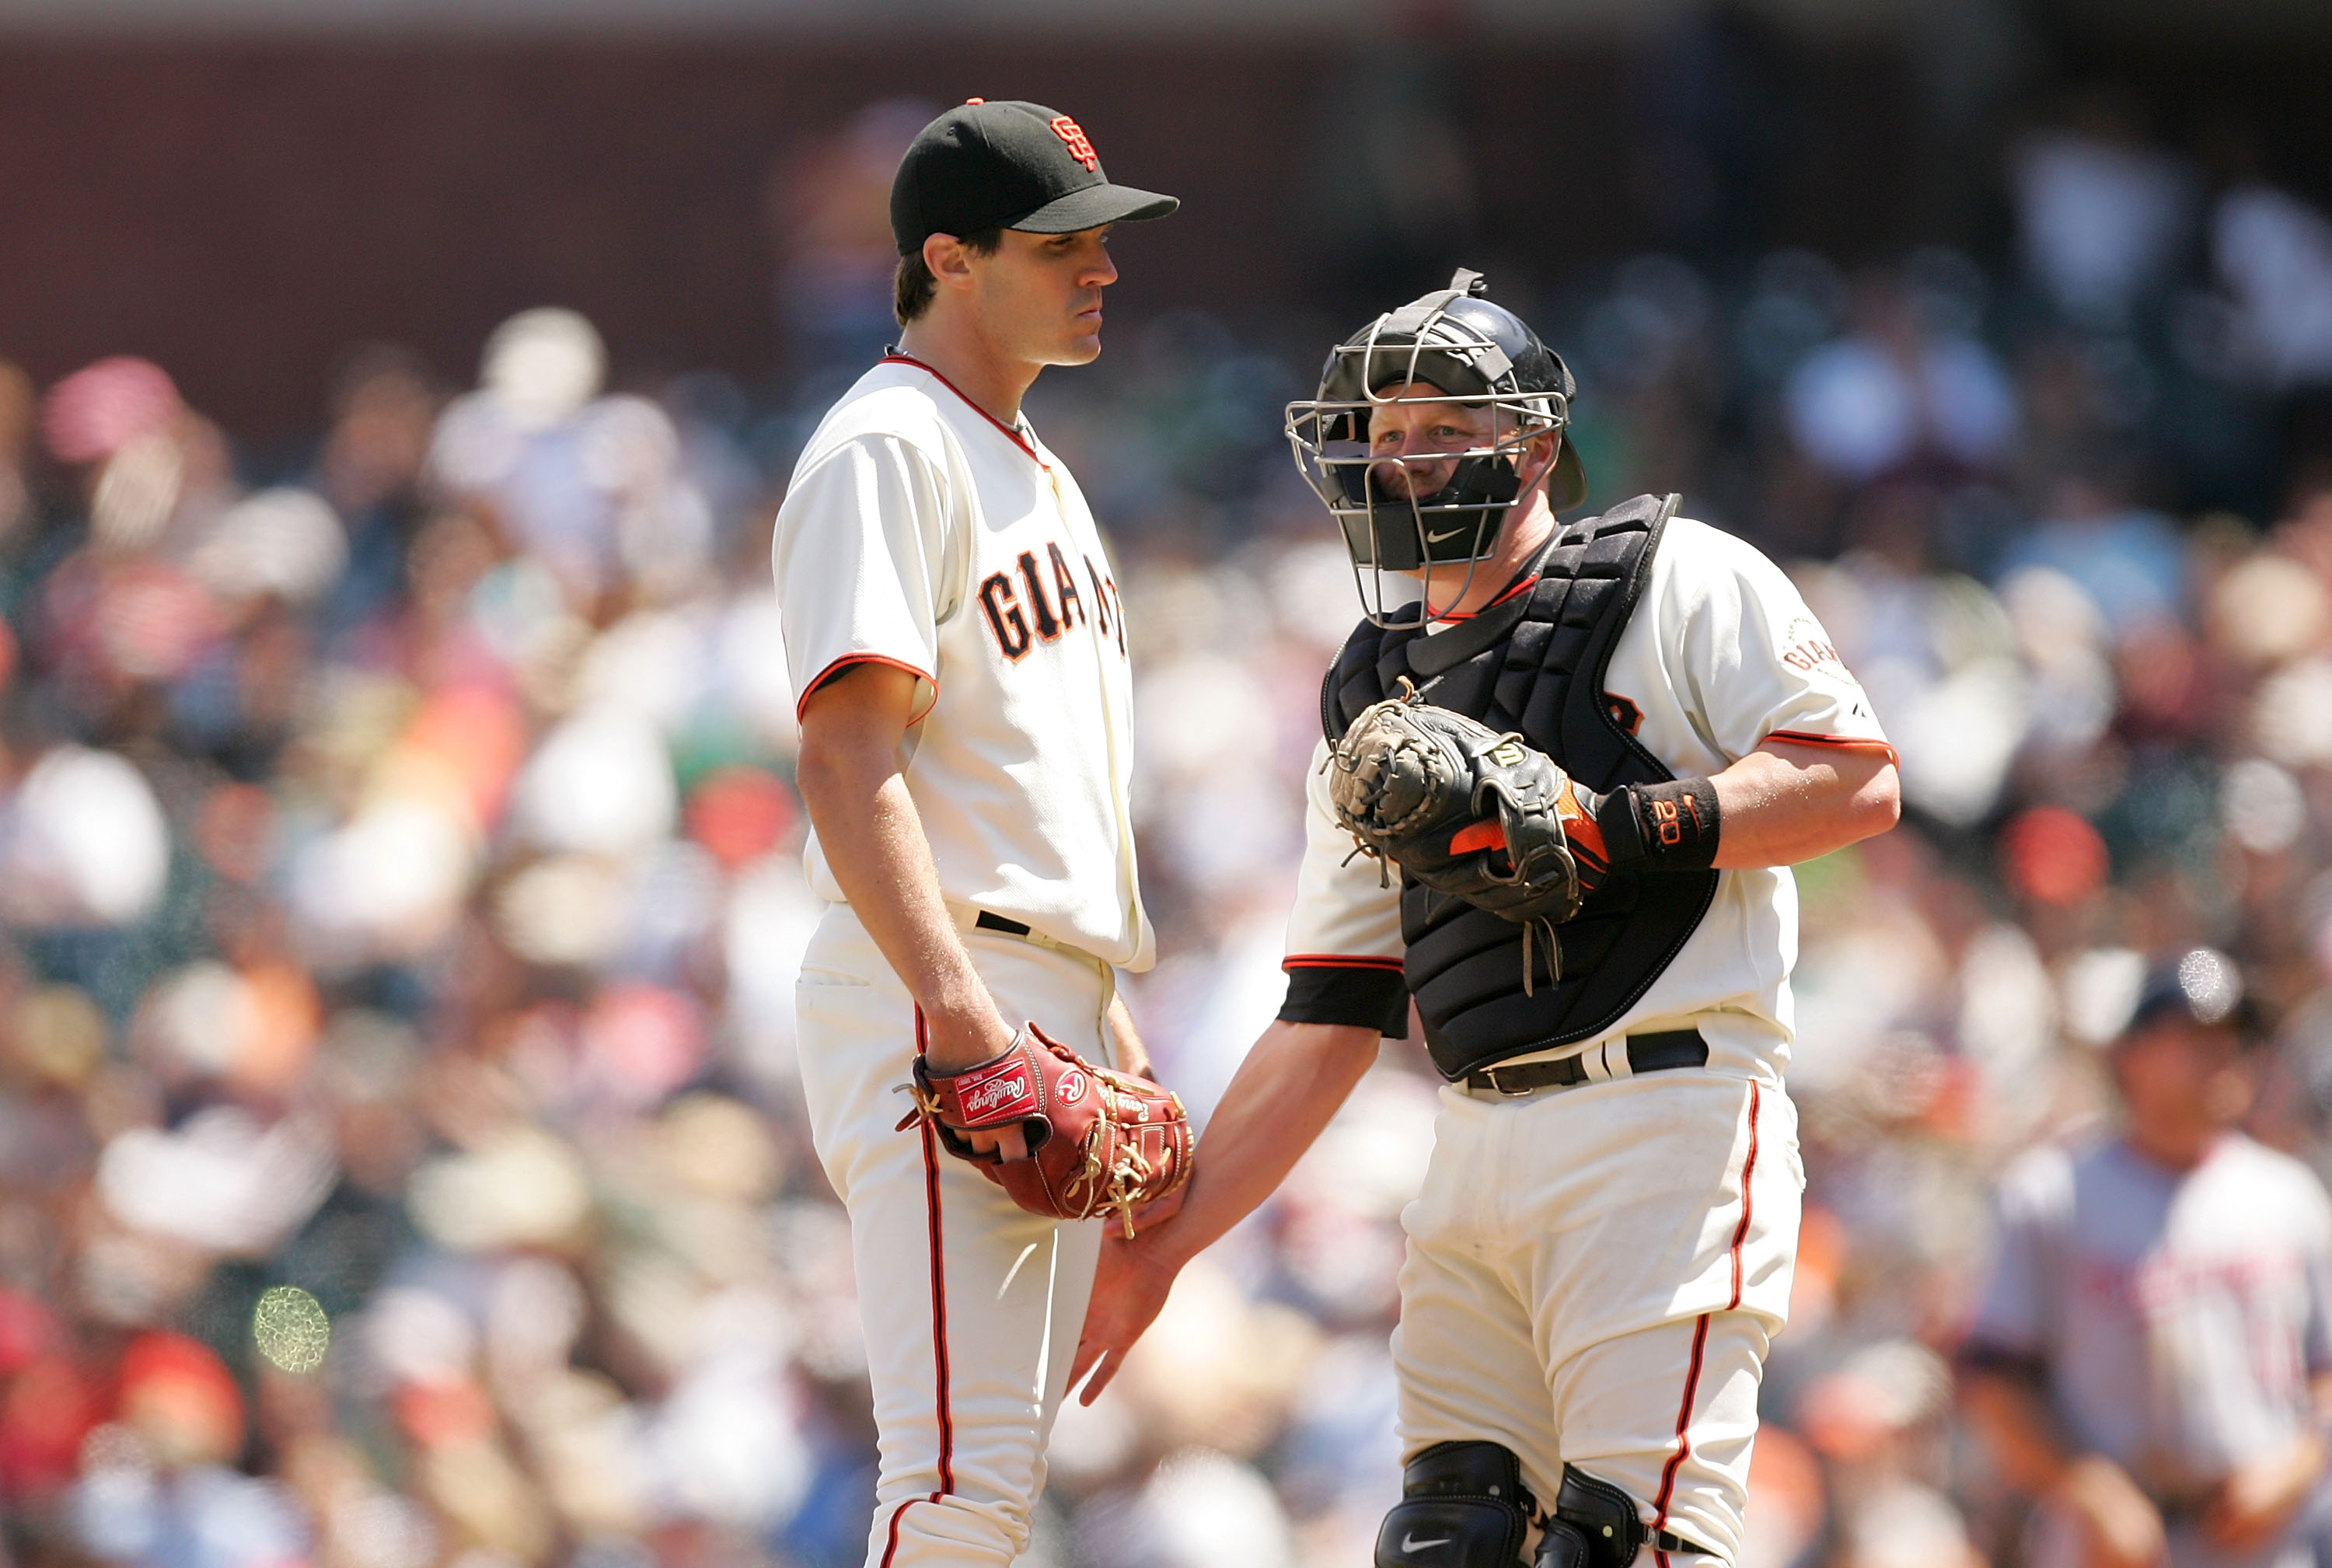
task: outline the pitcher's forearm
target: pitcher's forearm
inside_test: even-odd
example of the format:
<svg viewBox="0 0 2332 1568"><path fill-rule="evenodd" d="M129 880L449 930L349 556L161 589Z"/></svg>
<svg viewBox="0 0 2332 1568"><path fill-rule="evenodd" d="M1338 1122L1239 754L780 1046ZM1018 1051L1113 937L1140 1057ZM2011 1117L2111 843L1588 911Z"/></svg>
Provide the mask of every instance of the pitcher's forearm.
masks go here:
<svg viewBox="0 0 2332 1568"><path fill-rule="evenodd" d="M1145 1078L1154 1077L1152 1064L1122 992L1113 994L1107 1013L1106 1023L1118 1069Z"/></svg>
<svg viewBox="0 0 2332 1568"><path fill-rule="evenodd" d="M924 1015L929 1054L936 1065L959 1066L987 1059L1007 1047L1013 1031L999 1014L965 951L945 904L930 846L895 758L913 682L884 680L898 674L876 665L841 677L854 688L847 697L821 689L806 707L796 779L829 867L846 899Z"/></svg>
<svg viewBox="0 0 2332 1568"><path fill-rule="evenodd" d="M1225 1234L1268 1197L1338 1110L1377 1056L1379 1032L1370 1028L1276 1021L1258 1037L1209 1122L1195 1155L1190 1194L1174 1219L1158 1233L1161 1259L1177 1268Z"/></svg>

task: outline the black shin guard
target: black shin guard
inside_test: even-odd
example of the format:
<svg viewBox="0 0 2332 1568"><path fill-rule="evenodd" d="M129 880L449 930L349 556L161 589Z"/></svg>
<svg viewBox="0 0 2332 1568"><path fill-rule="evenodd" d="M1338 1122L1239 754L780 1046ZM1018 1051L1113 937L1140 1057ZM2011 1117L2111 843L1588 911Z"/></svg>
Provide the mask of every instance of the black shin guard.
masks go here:
<svg viewBox="0 0 2332 1568"><path fill-rule="evenodd" d="M1521 1481L1518 1459L1510 1449L1486 1440L1440 1443L1421 1452L1404 1468L1402 1500L1386 1515L1374 1553L1375 1568L1520 1568L1535 1502Z"/></svg>

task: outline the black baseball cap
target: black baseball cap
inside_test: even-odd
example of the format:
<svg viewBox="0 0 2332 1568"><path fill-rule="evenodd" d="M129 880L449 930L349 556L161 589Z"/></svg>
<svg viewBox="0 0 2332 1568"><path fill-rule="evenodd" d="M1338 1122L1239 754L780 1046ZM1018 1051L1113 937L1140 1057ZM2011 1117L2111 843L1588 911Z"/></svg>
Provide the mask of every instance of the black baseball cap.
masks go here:
<svg viewBox="0 0 2332 1568"><path fill-rule="evenodd" d="M900 254L914 254L931 234L962 235L996 226L1038 234L1066 234L1116 222L1161 217L1177 210L1178 198L1108 182L1089 137L1072 118L1030 101L972 100L939 116L918 135L902 160L892 188L889 215Z"/></svg>

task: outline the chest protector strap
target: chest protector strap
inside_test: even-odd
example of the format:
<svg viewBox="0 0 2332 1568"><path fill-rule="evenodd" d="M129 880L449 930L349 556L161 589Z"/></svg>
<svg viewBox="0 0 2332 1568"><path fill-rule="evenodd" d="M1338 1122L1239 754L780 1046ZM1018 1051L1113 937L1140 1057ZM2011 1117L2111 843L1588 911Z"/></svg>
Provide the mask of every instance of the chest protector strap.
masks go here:
<svg viewBox="0 0 2332 1568"><path fill-rule="evenodd" d="M1666 782L1675 776L1636 739L1603 691L1613 648L1644 592L1666 523L1679 498L1645 496L1559 529L1534 565L1536 583L1504 603L1429 637L1416 623L1382 627L1364 621L1346 643L1323 685L1323 723L1332 744L1361 712L1411 678L1429 702L1470 716L1497 731L1516 731L1589 788L1604 792L1624 784ZM1524 927L1403 879L1400 898L1407 986L1416 999L1434 1063L1451 1080L1505 1058L1608 1033L1676 957L1713 902L1719 874L1704 870L1616 873L1558 931L1559 955L1524 949ZM1524 962L1536 966L1526 990Z"/></svg>

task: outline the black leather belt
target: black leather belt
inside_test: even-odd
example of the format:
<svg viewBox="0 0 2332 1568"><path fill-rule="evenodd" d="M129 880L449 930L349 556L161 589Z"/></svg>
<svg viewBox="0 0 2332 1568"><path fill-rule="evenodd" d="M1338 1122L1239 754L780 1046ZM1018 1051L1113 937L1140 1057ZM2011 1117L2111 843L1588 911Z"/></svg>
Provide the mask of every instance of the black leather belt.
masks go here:
<svg viewBox="0 0 2332 1568"><path fill-rule="evenodd" d="M976 929L991 931L1016 936L1025 937L1030 934L1032 929L1028 924L1011 920L983 910L979 913L974 924Z"/></svg>
<svg viewBox="0 0 2332 1568"><path fill-rule="evenodd" d="M1625 1044L1626 1072L1594 1073L1588 1066L1588 1058L1601 1056L1607 1062L1611 1052L1609 1045L1566 1057L1507 1066L1495 1066L1467 1075L1466 1087L1511 1096L1527 1095L1544 1088L1574 1086L1599 1077L1615 1077L1705 1066L1709 1056L1706 1043L1696 1028L1629 1036Z"/></svg>

